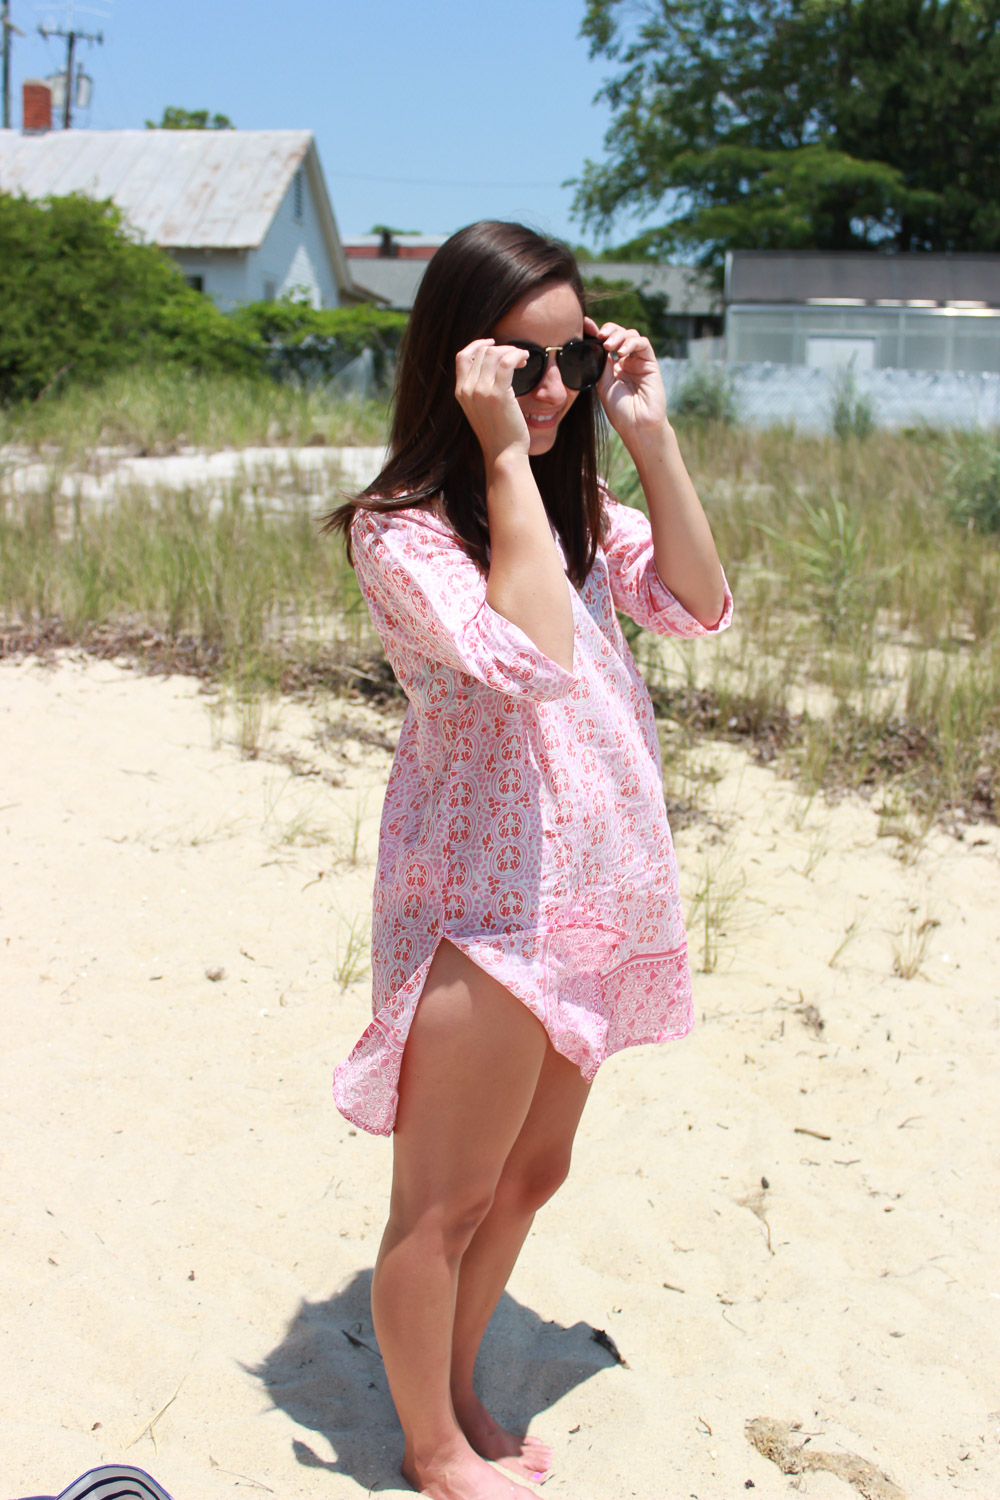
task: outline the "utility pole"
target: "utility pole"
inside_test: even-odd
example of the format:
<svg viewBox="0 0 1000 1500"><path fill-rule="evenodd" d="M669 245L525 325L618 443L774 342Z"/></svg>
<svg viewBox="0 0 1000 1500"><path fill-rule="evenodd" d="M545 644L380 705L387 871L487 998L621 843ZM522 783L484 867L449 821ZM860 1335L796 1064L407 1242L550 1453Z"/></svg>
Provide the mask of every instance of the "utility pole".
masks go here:
<svg viewBox="0 0 1000 1500"><path fill-rule="evenodd" d="M6 129L10 128L10 75L11 37L13 33L23 37L24 33L10 20L9 10L10 0L2 0L2 10L0 10L0 30L2 30L2 127Z"/></svg>
<svg viewBox="0 0 1000 1500"><path fill-rule="evenodd" d="M63 129L69 129L72 122L72 101L74 85L73 72L76 41L86 41L93 44L103 45L103 34L100 32L93 34L78 31L71 26L68 31L61 28L49 28L39 25L38 32L47 40L53 36L65 39L67 43L67 54L63 116Z"/></svg>

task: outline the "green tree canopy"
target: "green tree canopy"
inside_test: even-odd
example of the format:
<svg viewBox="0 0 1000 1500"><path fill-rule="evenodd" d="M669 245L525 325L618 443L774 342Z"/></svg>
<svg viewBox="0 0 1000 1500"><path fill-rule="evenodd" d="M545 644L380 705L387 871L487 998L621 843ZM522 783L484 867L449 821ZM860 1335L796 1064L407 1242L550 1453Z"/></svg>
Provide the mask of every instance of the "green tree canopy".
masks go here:
<svg viewBox="0 0 1000 1500"><path fill-rule="evenodd" d="M234 124L228 116L220 113L211 114L207 109L192 111L177 107L167 106L164 110L162 118L157 124L147 119L144 126L148 129L197 130L214 130L235 129Z"/></svg>
<svg viewBox="0 0 1000 1500"><path fill-rule="evenodd" d="M728 248L892 249L947 251L1000 251L1000 0L648 0L639 8L623 0L589 0L582 29L594 56L607 57L617 70L600 92L613 109L605 162L587 162L577 186L574 209L581 221L606 232L620 211L663 216L663 223L631 246L640 255L693 251L703 265L719 268Z"/></svg>

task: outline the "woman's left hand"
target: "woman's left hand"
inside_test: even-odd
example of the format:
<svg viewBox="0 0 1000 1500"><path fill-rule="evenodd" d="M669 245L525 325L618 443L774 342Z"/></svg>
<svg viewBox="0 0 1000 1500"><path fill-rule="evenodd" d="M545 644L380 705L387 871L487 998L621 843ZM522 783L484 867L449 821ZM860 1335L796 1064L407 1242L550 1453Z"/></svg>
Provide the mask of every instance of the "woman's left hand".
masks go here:
<svg viewBox="0 0 1000 1500"><path fill-rule="evenodd" d="M599 326L588 316L584 321L584 332L601 338L610 355L597 387L598 394L610 422L628 448L630 440L641 440L661 434L667 423L666 396L657 360L649 339L634 329L626 329L610 322Z"/></svg>

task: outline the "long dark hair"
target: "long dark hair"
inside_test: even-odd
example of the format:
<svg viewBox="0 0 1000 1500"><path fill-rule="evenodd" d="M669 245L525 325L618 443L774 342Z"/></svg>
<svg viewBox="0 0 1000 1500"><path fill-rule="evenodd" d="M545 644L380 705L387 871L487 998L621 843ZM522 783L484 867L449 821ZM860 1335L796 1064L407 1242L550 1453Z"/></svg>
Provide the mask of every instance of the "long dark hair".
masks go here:
<svg viewBox="0 0 1000 1500"><path fill-rule="evenodd" d="M326 516L323 529L342 533L350 555L350 527L357 510L382 512L415 507L440 508L464 548L484 572L488 569L489 541L485 471L480 445L455 396L455 354L475 338L483 337L525 296L545 285L569 284L585 310L585 294L578 267L568 247L515 222L479 221L457 232L436 251L420 284L398 359L388 460L378 477L360 494ZM548 515L563 544L569 575L575 584L582 585L593 563L602 528L598 456L603 417L594 389L581 391L561 422L552 450L529 460Z"/></svg>

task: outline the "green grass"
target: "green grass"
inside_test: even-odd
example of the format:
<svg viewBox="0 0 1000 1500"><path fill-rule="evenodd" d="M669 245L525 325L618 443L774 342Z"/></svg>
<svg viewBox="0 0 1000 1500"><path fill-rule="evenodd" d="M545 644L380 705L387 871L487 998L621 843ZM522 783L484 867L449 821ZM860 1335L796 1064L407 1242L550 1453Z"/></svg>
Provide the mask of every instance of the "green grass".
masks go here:
<svg viewBox="0 0 1000 1500"><path fill-rule="evenodd" d="M152 667L191 671L226 683L232 690L251 731L262 693L303 688L317 681L336 685L367 678L370 662L376 690L382 669L354 576L338 543L319 535L317 505L306 498L275 513L232 488L221 503L193 490L154 497L137 491L105 507L91 510L45 495L21 501L6 497L0 504L0 609L11 646L80 643L99 654L137 656Z"/></svg>
<svg viewBox="0 0 1000 1500"><path fill-rule="evenodd" d="M665 651L647 639L637 644L659 712L686 727L688 733L750 739L763 760L779 758L813 791L892 785L923 813L1000 817L1000 540L969 521L955 504L957 457L971 452L976 496L982 493L997 435L971 439L929 432L868 434L865 439L799 436L787 428L753 431L720 423L684 426L681 445L710 518L737 602L736 622L728 640ZM630 504L641 499L627 459L613 451L611 483Z"/></svg>
<svg viewBox="0 0 1000 1500"><path fill-rule="evenodd" d="M30 404L0 410L0 446L14 446L68 465L87 465L100 447L112 447L139 454L167 454L188 446L212 449L270 444L302 446L309 443L374 444L384 441L386 410L384 401L336 399L324 391L243 376L202 375L166 366L116 374L91 387L80 386Z"/></svg>

